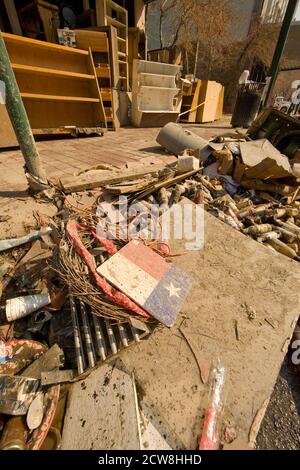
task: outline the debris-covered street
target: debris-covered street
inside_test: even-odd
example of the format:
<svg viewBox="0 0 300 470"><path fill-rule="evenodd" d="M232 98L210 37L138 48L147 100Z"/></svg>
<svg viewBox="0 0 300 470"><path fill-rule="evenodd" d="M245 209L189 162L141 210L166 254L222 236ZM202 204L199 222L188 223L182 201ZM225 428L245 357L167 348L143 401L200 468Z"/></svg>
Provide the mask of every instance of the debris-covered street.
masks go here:
<svg viewBox="0 0 300 470"><path fill-rule="evenodd" d="M235 84L234 101L227 82L202 77L197 68L201 62L200 39L187 51L182 44L184 29L204 2L182 2L184 20L173 48L147 49L146 24L154 24L157 12L166 23L169 14L181 11L176 2L134 2L134 8L122 1L96 0L80 7L41 2L0 11L0 345L0 450L97 451L103 465L119 451L141 451L150 456L162 450L170 457L174 451L191 452L195 460L203 451L300 450L300 128L298 95L292 92L289 110L278 109L283 101L274 92L286 43L298 2L287 2L275 42L270 74L255 80L253 72L244 69ZM55 41L47 28L46 11L51 21L58 20ZM40 34L25 12L34 8L39 19ZM224 15L231 3L219 0ZM194 61L194 74L189 73L192 57ZM165 24L160 22L162 40ZM266 14L262 1L261 18Z"/></svg>

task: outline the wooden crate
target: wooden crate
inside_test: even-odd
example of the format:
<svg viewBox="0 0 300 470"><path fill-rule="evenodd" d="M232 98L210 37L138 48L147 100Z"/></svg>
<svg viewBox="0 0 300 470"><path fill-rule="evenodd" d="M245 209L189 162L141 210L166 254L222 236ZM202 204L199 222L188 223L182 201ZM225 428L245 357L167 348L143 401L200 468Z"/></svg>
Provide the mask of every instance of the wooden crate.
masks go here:
<svg viewBox="0 0 300 470"><path fill-rule="evenodd" d="M106 127L105 115L91 52L52 44L6 33L2 33L25 107L28 115L29 121L34 133L41 133L40 129L52 129L66 127L93 128Z"/></svg>

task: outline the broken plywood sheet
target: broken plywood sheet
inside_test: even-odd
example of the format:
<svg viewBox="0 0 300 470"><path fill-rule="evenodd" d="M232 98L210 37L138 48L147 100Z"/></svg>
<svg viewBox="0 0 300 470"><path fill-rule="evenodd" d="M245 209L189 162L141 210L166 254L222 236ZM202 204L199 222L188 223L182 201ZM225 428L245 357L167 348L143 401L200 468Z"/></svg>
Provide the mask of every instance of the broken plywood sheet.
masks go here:
<svg viewBox="0 0 300 470"><path fill-rule="evenodd" d="M122 358L128 368L135 371L135 376L145 402L150 404L168 425L175 435L180 437L185 448L195 450L202 427L202 418L206 403L207 386L203 385L196 360L187 343L177 328L184 327L202 352L208 366L219 357L226 368L228 380L228 394L224 418L234 423L239 438L248 443L253 422L271 393L279 372L287 347L299 315L300 305L299 295L300 267L296 262L274 252L232 229L206 213L205 218L205 249L198 252L188 252L185 256L175 257L175 263L196 280L176 324L171 330L161 329L155 332L148 341L127 352ZM171 243L173 253L182 253L185 249L185 241L175 241ZM256 311L256 319L248 319L247 306L251 306ZM271 318L275 329L266 322L264 318ZM237 341L235 327L238 320L239 339Z"/></svg>
<svg viewBox="0 0 300 470"><path fill-rule="evenodd" d="M134 378L116 367L117 363L113 364L107 364L96 370L85 380L72 385L68 400L67 411L65 416L62 440L62 450L140 450L140 432L135 389Z"/></svg>

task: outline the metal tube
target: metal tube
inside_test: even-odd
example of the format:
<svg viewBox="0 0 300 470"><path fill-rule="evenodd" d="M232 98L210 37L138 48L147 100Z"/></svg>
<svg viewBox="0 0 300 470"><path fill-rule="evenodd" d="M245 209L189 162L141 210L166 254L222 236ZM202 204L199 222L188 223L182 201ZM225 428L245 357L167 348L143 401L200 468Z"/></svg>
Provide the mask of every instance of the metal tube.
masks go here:
<svg viewBox="0 0 300 470"><path fill-rule="evenodd" d="M124 347L128 347L129 343L128 344L128 339L126 331L123 325L122 324L118 324L118 327L120 335L121 340Z"/></svg>
<svg viewBox="0 0 300 470"><path fill-rule="evenodd" d="M112 352L112 354L117 354L118 350L117 349L117 345L113 330L113 329L109 321L105 319L105 323L107 331L109 341Z"/></svg>
<svg viewBox="0 0 300 470"><path fill-rule="evenodd" d="M25 161L26 172L33 176L41 185L47 185L47 180L46 175L43 169L26 112L11 64L4 40L0 30L0 79L5 83L6 91L6 105L9 116L16 134L17 139ZM36 185L31 186L36 189Z"/></svg>
<svg viewBox="0 0 300 470"><path fill-rule="evenodd" d="M100 357L104 362L106 359L106 350L103 332L102 333L102 329L99 318L95 315L92 315L93 319L96 337L97 341L99 358Z"/></svg>
<svg viewBox="0 0 300 470"><path fill-rule="evenodd" d="M75 347L76 359L77 363L78 373L81 374L84 372L84 359L82 347L82 343L80 334L80 330L77 316L76 307L74 299L72 295L69 296L71 314L73 326L73 330Z"/></svg>
<svg viewBox="0 0 300 470"><path fill-rule="evenodd" d="M92 337L90 327L88 320L86 309L84 304L81 300L80 303L80 307L82 319L83 329L85 339L87 354L89 365L92 369L95 365L95 361L94 350L92 341Z"/></svg>

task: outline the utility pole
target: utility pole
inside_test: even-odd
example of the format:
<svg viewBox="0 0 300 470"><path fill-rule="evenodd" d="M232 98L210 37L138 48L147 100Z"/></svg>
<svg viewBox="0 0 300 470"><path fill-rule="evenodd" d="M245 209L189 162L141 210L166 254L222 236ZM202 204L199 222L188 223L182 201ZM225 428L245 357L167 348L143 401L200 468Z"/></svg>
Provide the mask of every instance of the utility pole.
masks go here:
<svg viewBox="0 0 300 470"><path fill-rule="evenodd" d="M280 62L283 54L291 24L294 17L298 1L299 0L289 0L284 18L278 40L274 54L271 66L268 74L271 78L267 93L264 102L264 106L267 106L271 95L273 91L274 87L279 71Z"/></svg>
<svg viewBox="0 0 300 470"><path fill-rule="evenodd" d="M6 93L6 107L25 161L25 169L29 187L33 190L41 190L47 188L47 179L41 163L39 155L32 132L27 115L10 61L3 37L0 29L0 79L5 83Z"/></svg>

